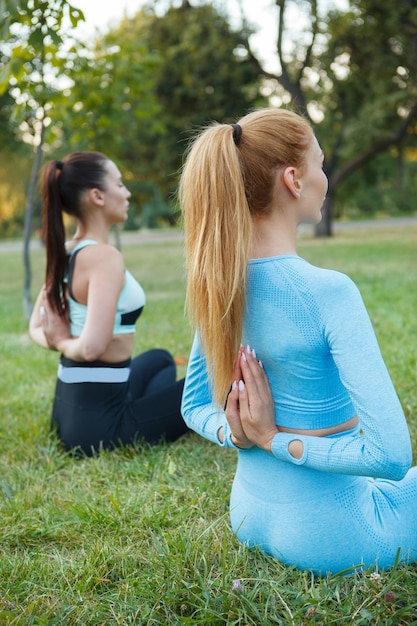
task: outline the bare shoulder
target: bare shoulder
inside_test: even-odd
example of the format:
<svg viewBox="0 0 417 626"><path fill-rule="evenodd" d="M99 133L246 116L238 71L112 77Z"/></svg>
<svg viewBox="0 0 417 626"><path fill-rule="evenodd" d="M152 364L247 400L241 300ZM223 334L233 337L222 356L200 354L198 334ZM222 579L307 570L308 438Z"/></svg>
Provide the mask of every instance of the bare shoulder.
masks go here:
<svg viewBox="0 0 417 626"><path fill-rule="evenodd" d="M91 263L103 263L109 266L115 263L116 267L124 264L123 257L120 251L110 244L99 243L94 245L88 246L80 250L79 258L84 260L84 262Z"/></svg>
<svg viewBox="0 0 417 626"><path fill-rule="evenodd" d="M124 261L121 252L111 245L99 243L99 244L89 246L82 249L77 258L78 272L87 277L93 278L95 276L111 276L114 278L117 276L123 277L124 273Z"/></svg>

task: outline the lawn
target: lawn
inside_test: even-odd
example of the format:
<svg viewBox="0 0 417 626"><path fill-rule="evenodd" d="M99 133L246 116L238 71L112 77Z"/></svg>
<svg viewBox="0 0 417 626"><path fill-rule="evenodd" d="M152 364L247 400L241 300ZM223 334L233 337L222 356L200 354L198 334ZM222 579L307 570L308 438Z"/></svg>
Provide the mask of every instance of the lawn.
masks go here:
<svg viewBox="0 0 417 626"><path fill-rule="evenodd" d="M364 571L345 576L314 578L240 545L228 527L228 498L236 460L234 450L223 450L192 434L170 445L128 447L90 459L76 460L63 453L55 436L48 431L58 355L38 348L28 340L22 305L22 252L0 248L0 390L0 518L0 624L35 625L234 625L245 626L341 624L390 625L417 624L417 566L396 568L389 572ZM299 252L312 263L347 272L359 286L371 316L384 355L408 419L415 450L417 442L417 233L411 229L395 229L350 231L327 240L317 240L305 235L300 236ZM184 265L181 241L123 245L127 266L143 285L149 302L138 324L136 351L162 345L173 352L181 364L187 357L192 337L184 313ZM42 282L44 255L41 249L32 249L33 296ZM182 363L178 374L186 373Z"/></svg>

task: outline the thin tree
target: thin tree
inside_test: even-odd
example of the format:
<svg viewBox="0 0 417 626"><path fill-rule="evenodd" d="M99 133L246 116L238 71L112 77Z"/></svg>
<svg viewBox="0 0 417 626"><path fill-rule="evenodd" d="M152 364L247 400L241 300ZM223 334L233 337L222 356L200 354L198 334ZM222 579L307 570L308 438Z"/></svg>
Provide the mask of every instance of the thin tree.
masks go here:
<svg viewBox="0 0 417 626"><path fill-rule="evenodd" d="M23 249L24 274L23 305L25 316L28 321L32 310L31 287L32 276L30 257L30 242L37 183L44 149L47 128L53 128L53 111L55 102L63 96L57 85L58 76L62 77L65 55L60 54L69 38L70 26L75 27L79 21L84 19L83 13L64 0L6 0L0 4L0 20L3 24L4 35L1 45L2 58L6 59L0 77L0 94L8 89L15 99L16 114L20 122L20 138L33 147L33 165L27 193Z"/></svg>

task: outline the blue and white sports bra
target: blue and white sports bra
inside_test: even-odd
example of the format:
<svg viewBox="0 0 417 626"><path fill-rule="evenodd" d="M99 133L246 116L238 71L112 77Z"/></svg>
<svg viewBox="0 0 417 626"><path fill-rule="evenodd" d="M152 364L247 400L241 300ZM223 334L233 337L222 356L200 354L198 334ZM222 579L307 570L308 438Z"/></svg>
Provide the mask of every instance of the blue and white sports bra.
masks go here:
<svg viewBox="0 0 417 626"><path fill-rule="evenodd" d="M119 297L113 330L113 335L130 334L135 332L135 324L143 309L146 301L145 293L141 286L135 279L130 272L125 269L125 283ZM67 277L69 310L70 314L70 328L72 336L80 336L85 324L87 313L87 306L78 302L74 297L72 289L72 279L76 256L80 250L89 245L95 245L98 243L93 240L83 240L68 252L69 260L69 264Z"/></svg>

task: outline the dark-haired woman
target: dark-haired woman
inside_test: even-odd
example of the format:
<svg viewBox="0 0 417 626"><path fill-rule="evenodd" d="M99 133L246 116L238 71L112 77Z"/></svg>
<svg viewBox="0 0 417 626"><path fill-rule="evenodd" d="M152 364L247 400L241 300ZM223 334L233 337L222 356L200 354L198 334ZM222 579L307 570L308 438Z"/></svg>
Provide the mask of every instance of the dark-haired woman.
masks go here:
<svg viewBox="0 0 417 626"><path fill-rule="evenodd" d="M132 359L135 324L145 305L145 295L141 286L125 268L121 253L108 243L111 226L126 221L130 195L115 164L104 155L96 152L79 152L68 155L63 161L51 161L44 168L42 186L43 235L46 247L46 279L34 308L29 327L31 339L43 347L61 352L51 421L66 448L89 456L104 448L112 448L139 440L154 442L162 438L172 442L187 430L179 410L184 381L176 381L176 365L171 355L163 349L152 349ZM76 231L72 239L66 242L63 211L76 220Z"/></svg>

